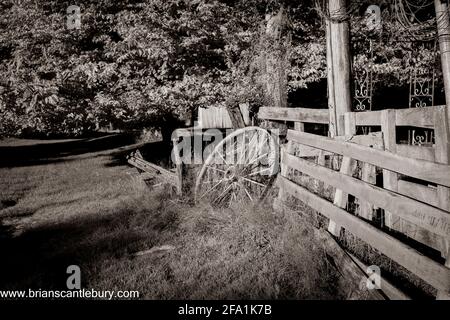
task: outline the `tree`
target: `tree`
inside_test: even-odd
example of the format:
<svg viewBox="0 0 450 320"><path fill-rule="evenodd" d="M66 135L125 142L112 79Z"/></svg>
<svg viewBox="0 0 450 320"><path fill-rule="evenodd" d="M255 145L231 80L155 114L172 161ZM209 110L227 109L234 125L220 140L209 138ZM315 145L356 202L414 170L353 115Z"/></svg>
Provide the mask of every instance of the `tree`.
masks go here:
<svg viewBox="0 0 450 320"><path fill-rule="evenodd" d="M81 12L81 28L68 30L66 24L68 3L55 0L38 1L26 0L19 1L5 0L0 3L0 107L0 135L18 135L31 133L77 135L94 130L99 126L110 123L120 129L158 126L167 119L183 120L190 117L200 106L235 106L246 101L255 109L262 105L271 105L267 100L267 88L264 84L265 66L261 64L270 55L274 56L275 49L283 52L287 81L279 92L279 97L311 86L326 79L325 34L322 17L313 0L302 1L286 0L121 0L79 0ZM399 25L389 17L383 20L383 41L375 42L378 52L373 60L373 70L386 85L404 85L408 76L406 52L413 52L408 42L393 42ZM362 36L364 3L352 6L352 42L361 44L354 47L355 68L367 65L367 59L364 55L366 36ZM284 8L283 25L285 29L283 35L290 34L278 49L268 45L266 14L276 17L280 6ZM388 2L380 0L384 14L393 14ZM425 50L420 53L426 55L431 52Z"/></svg>

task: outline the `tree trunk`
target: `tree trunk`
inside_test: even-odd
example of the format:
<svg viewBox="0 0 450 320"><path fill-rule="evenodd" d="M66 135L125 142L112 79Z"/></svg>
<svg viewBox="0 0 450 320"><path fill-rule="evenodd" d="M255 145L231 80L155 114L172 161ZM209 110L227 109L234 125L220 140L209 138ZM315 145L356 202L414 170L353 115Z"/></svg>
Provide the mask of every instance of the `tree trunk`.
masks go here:
<svg viewBox="0 0 450 320"><path fill-rule="evenodd" d="M264 57L263 82L265 101L265 105L269 107L287 108L287 74L286 69L288 62L288 54L289 36L286 31L287 23L287 16L285 8L281 7L276 14L266 14L266 27L264 36L266 41L265 46L268 49ZM283 123L276 123L272 122L270 127L279 129L281 135L285 135L288 127Z"/></svg>
<svg viewBox="0 0 450 320"><path fill-rule="evenodd" d="M287 58L287 52L286 48L287 40L283 35L285 31L287 23L287 18L286 13L283 7L281 7L276 15L268 14L266 16L266 38L268 41L271 50L266 54L266 72L265 76L266 86L266 98L269 105L267 106L280 107L282 108L287 107L287 76L286 72Z"/></svg>
<svg viewBox="0 0 450 320"><path fill-rule="evenodd" d="M334 126L338 135L344 135L343 116L344 114L351 111L352 98L351 91L351 63L349 33L349 23L347 19L347 15L346 0L329 0L329 7L330 17L328 35L331 40L327 48L331 49L331 55L327 61L332 64L332 74L329 73L329 84L331 80L334 91L334 96L329 96L329 106L334 104L336 116Z"/></svg>

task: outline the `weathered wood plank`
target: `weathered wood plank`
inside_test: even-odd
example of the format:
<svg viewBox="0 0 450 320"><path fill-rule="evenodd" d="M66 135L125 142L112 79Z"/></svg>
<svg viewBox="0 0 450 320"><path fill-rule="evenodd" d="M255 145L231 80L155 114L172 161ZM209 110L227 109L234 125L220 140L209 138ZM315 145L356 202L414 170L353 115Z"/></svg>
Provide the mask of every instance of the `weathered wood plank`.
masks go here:
<svg viewBox="0 0 450 320"><path fill-rule="evenodd" d="M446 109L447 108L443 107L435 110L434 118L435 122L435 139L436 161L442 163L448 164L450 160L450 148L449 141L450 137L449 126ZM437 198L439 207L446 210L450 210L450 189L443 186L437 186ZM446 266L450 268L450 240L446 238L446 241L442 243L441 250L442 255L446 260ZM447 296L450 300L450 293L440 293L439 296Z"/></svg>
<svg viewBox="0 0 450 320"><path fill-rule="evenodd" d="M371 147L379 149L383 149L384 148L384 144L382 134L382 132L373 132L366 135L362 135L340 136L336 136L335 138L336 140L350 142L369 147ZM353 131L354 132L356 131L356 127Z"/></svg>
<svg viewBox="0 0 450 320"><path fill-rule="evenodd" d="M381 111L366 111L364 112L353 112L355 113L355 117L356 125L359 126L380 126L381 124Z"/></svg>
<svg viewBox="0 0 450 320"><path fill-rule="evenodd" d="M395 154L397 145L396 140L396 111L391 109L389 110L383 110L381 113L381 125L383 134L384 144L385 150ZM395 171L387 170L383 169L383 183L385 188L393 191L397 191L398 187L398 175ZM399 223L399 218L393 213L385 210L384 214L386 226L390 228L395 228L395 222Z"/></svg>
<svg viewBox="0 0 450 320"><path fill-rule="evenodd" d="M180 128L175 130L172 136L172 140L176 140L180 138L187 138L192 137L195 135L201 135L204 137L213 138L217 137L217 136L220 131L218 130L201 130L204 128L196 127L191 127L187 128Z"/></svg>
<svg viewBox="0 0 450 320"><path fill-rule="evenodd" d="M346 113L344 116L344 130L345 136L350 137L356 134L355 113ZM350 157L344 156L341 164L340 173L344 175L351 176L356 169L357 162ZM341 208L346 208L348 201L348 193L341 188L337 188L335 192L334 199L334 205L335 205ZM337 237L339 236L342 228L336 221L330 219L328 229L329 232ZM325 179L318 179L323 181Z"/></svg>
<svg viewBox="0 0 450 320"><path fill-rule="evenodd" d="M411 298L399 289L393 285L387 280L380 275L381 277L381 291L391 300L411 300ZM368 268L368 266L361 261L356 257L350 253L348 253L349 255L358 266L359 266L365 273Z"/></svg>
<svg viewBox="0 0 450 320"><path fill-rule="evenodd" d="M382 149L384 144L383 145L382 132L374 132L367 135L355 135L350 137L342 136L336 136L335 139L343 141L351 142L366 146L375 148ZM302 157L316 157L320 154L324 156L332 156L334 153L326 151L305 145L300 144L296 144L295 149L295 155Z"/></svg>
<svg viewBox="0 0 450 320"><path fill-rule="evenodd" d="M295 154L300 157L318 157L320 153L321 154L325 156L329 156L333 155L333 153L324 151L316 148L299 144L295 146Z"/></svg>
<svg viewBox="0 0 450 320"><path fill-rule="evenodd" d="M334 99L336 115L337 135L343 135L345 131L342 121L344 114L351 111L352 101L352 90L351 85L352 81L351 70L350 33L350 22L346 19L341 19L342 12L346 12L347 0L329 0L328 3L330 19L330 23L331 53L331 61L333 70L332 77L334 92Z"/></svg>
<svg viewBox="0 0 450 320"><path fill-rule="evenodd" d="M431 205L437 207L438 207L438 204L436 188L431 187L403 180L398 180L398 192L406 196Z"/></svg>
<svg viewBox="0 0 450 320"><path fill-rule="evenodd" d="M441 145L436 149L441 150L436 155L438 161L446 159L447 164L450 157L449 153L450 147L449 145L450 133L449 123L450 119L450 19L448 2L444 2L439 0L435 0L434 2L439 40L439 45L444 83L446 102L446 107L445 107L434 115L439 116L439 112L445 120L436 119L436 135L438 131L439 133L441 141L436 143ZM447 207L449 200L448 190L444 190L438 187L438 198L441 206ZM437 299L443 299L450 300L450 290L442 292L438 292ZM446 266L450 268L450 243L447 241L447 257Z"/></svg>
<svg viewBox="0 0 450 320"><path fill-rule="evenodd" d="M182 195L183 189L183 162L181 158L181 152L178 142L177 144L177 139L173 139L175 140L172 140L173 146L173 151L172 149L173 155L173 162L175 163L176 169L177 181L178 183L176 189L177 189L177 193L178 195Z"/></svg>
<svg viewBox="0 0 450 320"><path fill-rule="evenodd" d="M292 168L322 181L357 197L365 200L377 206L389 211L393 212L400 217L436 234L448 237L450 236L450 213L396 193L364 182L360 180L339 172L318 165L312 162L287 154L283 157L283 165Z"/></svg>
<svg viewBox="0 0 450 320"><path fill-rule="evenodd" d="M278 185L292 195L314 209L320 212L325 216L337 222L357 237L369 244L374 248L412 272L437 289L447 291L450 289L450 269L436 262L420 253L416 250L380 230L366 222L314 194L283 177L279 177L278 181Z"/></svg>
<svg viewBox="0 0 450 320"><path fill-rule="evenodd" d="M401 156L388 152L352 143L334 140L330 138L302 132L288 130L288 139L303 144L350 157L386 169L416 178L446 186L450 186L450 166Z"/></svg>
<svg viewBox="0 0 450 320"><path fill-rule="evenodd" d="M441 106L434 106L430 107L419 108L397 109L390 109L395 110L396 114L396 126L410 126L426 128L433 128L434 126L433 113L436 108L443 107ZM366 112L356 112L356 126L381 126L381 115L382 111L368 111Z"/></svg>
<svg viewBox="0 0 450 320"><path fill-rule="evenodd" d="M434 115L435 121L435 138L436 142L435 147L435 152L436 162L446 164L448 164L450 159L449 132L449 125L447 119L446 112L445 108L437 108ZM438 206L445 210L450 210L450 189L442 186L438 186L437 190L438 196Z"/></svg>
<svg viewBox="0 0 450 320"><path fill-rule="evenodd" d="M396 147L396 153L401 156L406 157L428 161L435 162L435 148L432 147L418 146L403 144L397 144Z"/></svg>
<svg viewBox="0 0 450 320"><path fill-rule="evenodd" d="M317 123L328 124L329 120L329 111L326 109L320 109L298 108L284 108L264 107L260 107L258 115L259 119L282 121L307 122L305 123Z"/></svg>
<svg viewBox="0 0 450 320"><path fill-rule="evenodd" d="M367 163L363 163L361 171L361 180L367 183L374 185L376 184L376 167L372 165ZM374 206L370 202L363 200L365 199L360 199L359 202L359 212L358 214L365 219L369 220L373 220L374 210Z"/></svg>
<svg viewBox="0 0 450 320"><path fill-rule="evenodd" d="M323 247L327 254L327 259L332 259L331 264L338 269L338 273L344 277L344 285L347 284L346 290L347 292L346 300L358 300L362 299L375 300L386 300L384 296L377 290L370 290L365 287L360 286L361 281L367 280L367 275L354 261L349 255L337 242L330 234L319 229L315 229L315 237L321 242ZM348 287L349 284L352 287Z"/></svg>
<svg viewBox="0 0 450 320"><path fill-rule="evenodd" d="M228 109L224 107L211 106L206 108L200 107L198 110L198 126L205 129L210 128L224 128L243 127L246 125L250 125L249 110L247 104L240 104Z"/></svg>
<svg viewBox="0 0 450 320"><path fill-rule="evenodd" d="M179 184L177 174L170 171L154 164L146 161L142 159L132 157L128 159L128 163L142 170L151 174L154 174L157 178L178 188Z"/></svg>
<svg viewBox="0 0 450 320"><path fill-rule="evenodd" d="M329 121L329 136L334 137L338 135L337 126L337 122L338 118L336 114L336 104L334 82L334 73L332 52L331 29L331 22L326 18L326 48L327 70L327 79L328 99Z"/></svg>
<svg viewBox="0 0 450 320"><path fill-rule="evenodd" d="M294 130L301 131L303 132L305 130L304 127L304 123L299 122L295 122L294 125Z"/></svg>
<svg viewBox="0 0 450 320"><path fill-rule="evenodd" d="M410 126L426 128L434 128L434 110L440 106L433 106L431 107L416 108L398 109L396 111L396 126Z"/></svg>

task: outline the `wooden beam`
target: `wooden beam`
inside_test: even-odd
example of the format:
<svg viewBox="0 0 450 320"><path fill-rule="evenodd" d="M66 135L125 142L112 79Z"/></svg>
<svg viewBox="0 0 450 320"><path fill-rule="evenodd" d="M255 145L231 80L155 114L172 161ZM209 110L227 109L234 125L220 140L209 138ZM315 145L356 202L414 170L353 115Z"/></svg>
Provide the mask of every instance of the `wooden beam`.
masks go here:
<svg viewBox="0 0 450 320"><path fill-rule="evenodd" d="M450 166L421 160L413 159L397 155L390 152L378 150L368 147L352 143L340 141L329 138L307 133L288 130L288 139L296 142L302 144L350 157L360 161L366 162L385 169L441 185L450 186Z"/></svg>
<svg viewBox="0 0 450 320"><path fill-rule="evenodd" d="M389 110L395 110L396 114L396 126L410 126L417 127L433 129L434 125L433 113L435 109L441 106L433 106L431 107L417 108L395 109L386 109ZM382 111L376 111L356 112L356 122L357 126L381 126L381 115L384 110Z"/></svg>
<svg viewBox="0 0 450 320"><path fill-rule="evenodd" d="M398 180L398 192L406 196L431 205L437 207L438 207L438 204L436 188L431 187L403 180Z"/></svg>
<svg viewBox="0 0 450 320"><path fill-rule="evenodd" d="M390 211L394 213L400 217L436 234L446 237L450 237L450 214L445 211L385 189L364 182L360 180L339 172L318 165L312 162L287 154L283 156L283 165L292 168L324 182L338 189L344 190L348 193L372 203L377 206Z"/></svg>
<svg viewBox="0 0 450 320"><path fill-rule="evenodd" d="M328 99L329 121L329 136L334 137L338 135L337 128L336 103L334 83L333 66L333 53L331 39L331 23L327 18L326 23L326 47L327 69L327 79Z"/></svg>
<svg viewBox="0 0 450 320"><path fill-rule="evenodd" d="M381 132L371 132L370 134L364 135L337 136L335 139L341 141L349 142L369 147L379 149L384 149L384 144L382 134ZM356 125L353 131L356 132Z"/></svg>
<svg viewBox="0 0 450 320"><path fill-rule="evenodd" d="M295 150L295 154L300 157L318 157L322 151L324 156L329 156L333 155L333 153L324 151L316 148L303 145L300 144L296 146Z"/></svg>
<svg viewBox="0 0 450 320"><path fill-rule="evenodd" d="M448 164L450 160L450 150L449 139L450 139L448 119L446 115L446 107L442 108L436 109L434 118L435 120L435 140L436 160L439 162ZM437 186L437 192L438 206L443 209L450 210L450 188L442 186ZM446 241L442 243L441 250L443 256L446 260L446 266L450 268L450 239L446 239ZM446 293L439 293L439 297L445 297L450 299L450 292Z"/></svg>
<svg viewBox="0 0 450 320"><path fill-rule="evenodd" d="M381 290L389 299L390 300L411 300L411 298L406 294L400 290L383 277L380 274L381 278ZM361 261L355 256L350 253L348 253L349 255L356 264L357 264L365 273L368 268L368 266Z"/></svg>
<svg viewBox="0 0 450 320"><path fill-rule="evenodd" d="M349 255L330 234L319 229L315 229L315 238L321 243L323 248L326 253L326 257L333 267L337 269L337 273L343 277L343 279L338 279L339 282L342 282L342 286L345 287L346 295L346 300L358 300L362 299L371 300L387 300L378 290L370 290L365 286L360 286L361 282L367 280L368 278L367 274L359 267Z"/></svg>
<svg viewBox="0 0 450 320"><path fill-rule="evenodd" d="M423 160L433 162L435 162L435 148L433 147L420 146L403 144L397 144L396 147L396 153L401 156L411 158Z"/></svg>
<svg viewBox="0 0 450 320"><path fill-rule="evenodd" d="M435 109L435 158L438 163L448 164L450 159L450 152L448 124L445 108ZM438 206L443 209L450 211L450 189L446 187L438 186L437 190L439 203Z"/></svg>
<svg viewBox="0 0 450 320"><path fill-rule="evenodd" d="M228 112L232 126L232 128L236 129L243 128L246 126L243 115L242 116L241 110L238 104L235 104L235 105L227 107Z"/></svg>
<svg viewBox="0 0 450 320"><path fill-rule="evenodd" d="M401 265L437 289L448 291L450 288L450 269L436 262L420 253L416 250L396 239L357 217L353 215L312 193L306 189L290 181L283 177L279 177L277 184L290 194L328 218L338 222L342 226L353 234L367 243L372 247Z"/></svg>
<svg viewBox="0 0 450 320"><path fill-rule="evenodd" d="M435 7L441 59L442 70L444 81L444 85L446 101L446 108L442 111L437 113L446 114L444 119L436 119L437 123L436 137L441 141L436 140L437 148L437 161L449 163L449 144L450 134L449 130L450 116L450 21L448 4L441 0L434 0ZM449 206L449 190L438 186L438 198L440 206L447 207ZM450 244L448 240L446 243L446 266L450 268ZM438 293L438 298L446 299L450 299L450 290L449 290Z"/></svg>
<svg viewBox="0 0 450 320"><path fill-rule="evenodd" d="M260 107L258 114L258 118L266 120L287 121L299 122L308 123L315 123L328 124L329 118L329 111L326 109L319 109L297 108L286 108L264 107Z"/></svg>
<svg viewBox="0 0 450 320"><path fill-rule="evenodd" d="M139 158L133 157L128 158L128 163L150 174L155 175L156 178L160 179L165 182L174 186L178 189L179 183L177 174L170 171L159 166Z"/></svg>
<svg viewBox="0 0 450 320"><path fill-rule="evenodd" d="M396 112L396 126L410 126L433 129L434 125L434 109L438 107L434 106L432 107L415 108L397 109Z"/></svg>
<svg viewBox="0 0 450 320"><path fill-rule="evenodd" d="M356 125L359 126L380 126L381 124L381 111L366 111L362 112L355 112L355 117Z"/></svg>
<svg viewBox="0 0 450 320"><path fill-rule="evenodd" d="M402 233L408 237L428 246L438 251L442 251L443 242L445 238L409 222L405 220L401 220L396 226L396 230ZM411 198L438 207L436 188L426 186L402 180L398 180L398 191L399 193Z"/></svg>
<svg viewBox="0 0 450 320"><path fill-rule="evenodd" d="M361 180L367 183L374 185L376 184L376 167L372 165L367 163L363 163L362 165L361 174ZM374 217L374 205L371 203L363 199L359 199L359 211L358 215L364 218L364 219L372 221Z"/></svg>
<svg viewBox="0 0 450 320"><path fill-rule="evenodd" d="M374 132L367 135L356 135L349 137L343 136L339 136L333 137L338 140L350 142L362 145L379 149L383 149L383 141L381 132ZM297 144L295 150L296 150L295 155L302 157L316 157L320 154L327 156L331 156L335 153L325 151L312 147L300 144Z"/></svg>
<svg viewBox="0 0 450 320"><path fill-rule="evenodd" d="M183 162L181 156L181 151L177 139L173 139L175 140L172 140L173 150L172 149L173 155L173 161L176 167L176 174L178 178L177 181L178 183L176 187L178 195L182 195L183 189L183 169L184 167Z"/></svg>
<svg viewBox="0 0 450 320"><path fill-rule="evenodd" d="M340 170L340 174L344 176L351 176L356 168L357 162L351 158L347 157L343 157ZM345 189L341 188L337 188L335 192L334 199L334 205L344 209L347 207L348 199L348 194ZM335 236L339 238L342 228L343 227L333 220L329 221L328 231ZM288 166L287 162L284 164Z"/></svg>
<svg viewBox="0 0 450 320"><path fill-rule="evenodd" d="M450 107L449 109L450 101L450 24L449 9L446 1L438 0L434 1L435 6L436 18L440 52L441 60L442 70L444 81L444 85L447 108L446 112L447 114L447 121L450 122Z"/></svg>
<svg viewBox="0 0 450 320"><path fill-rule="evenodd" d="M344 124L345 136L350 137L356 134L355 113L346 113L344 116ZM353 172L356 170L357 162L350 157L344 156L341 164L340 173L347 176L352 176ZM348 201L348 195L345 189L341 188L336 188L334 199L334 204L341 208L346 208ZM330 220L329 222L328 231L332 234L337 237L339 236L342 228L336 221Z"/></svg>
<svg viewBox="0 0 450 320"><path fill-rule="evenodd" d="M396 147L397 147L396 138L396 117L397 115L395 110L389 109L381 111L381 124L384 142L385 151L386 150L394 154L397 152ZM383 184L386 189L394 191L397 191L398 187L398 175L395 171L387 170L383 169ZM385 210L384 217L385 225L390 228L394 228L396 223L398 224L400 220L394 213Z"/></svg>

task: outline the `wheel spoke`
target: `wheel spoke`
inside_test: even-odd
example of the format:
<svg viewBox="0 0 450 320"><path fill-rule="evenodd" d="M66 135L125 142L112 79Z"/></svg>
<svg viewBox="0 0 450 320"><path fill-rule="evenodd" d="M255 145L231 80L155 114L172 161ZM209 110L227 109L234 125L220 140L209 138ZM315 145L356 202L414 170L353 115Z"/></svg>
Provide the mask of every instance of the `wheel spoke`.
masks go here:
<svg viewBox="0 0 450 320"><path fill-rule="evenodd" d="M236 138L236 140L231 147L226 153L225 151L225 155L228 156L230 153L231 152L234 150L235 145L236 145L238 140Z"/></svg>
<svg viewBox="0 0 450 320"><path fill-rule="evenodd" d="M236 131L227 137L215 147L208 157L196 181L195 193L199 196L197 199L207 198L214 206L229 206L238 199L253 202L258 200L267 189L269 184L269 177L266 175L271 173L274 167L274 161L276 154L273 145L273 137L267 132L258 128L243 128Z"/></svg>
<svg viewBox="0 0 450 320"><path fill-rule="evenodd" d="M253 199L247 189L243 184L242 186L243 188L248 197L249 197L250 201L254 202L253 201Z"/></svg>
<svg viewBox="0 0 450 320"><path fill-rule="evenodd" d="M220 151L218 151L217 154L219 155L226 165L230 165L226 160L223 155L222 155Z"/></svg>
<svg viewBox="0 0 450 320"><path fill-rule="evenodd" d="M211 188L203 194L200 198L201 199L213 190L223 182L226 180L221 179L223 180L221 180Z"/></svg>
<svg viewBox="0 0 450 320"><path fill-rule="evenodd" d="M232 186L234 184L230 184L230 185L226 187L224 191L215 199L214 199L213 203L217 202L221 202L220 201L226 193Z"/></svg>
<svg viewBox="0 0 450 320"><path fill-rule="evenodd" d="M254 133L252 138L251 139L248 144L249 148L248 146L248 158L250 158L250 153L252 150L253 142L256 137L258 137L258 133L256 133L258 132ZM245 146L245 144L243 144L243 149ZM241 153L244 154L245 154L245 152ZM245 159L240 159L243 160Z"/></svg>
<svg viewBox="0 0 450 320"><path fill-rule="evenodd" d="M265 153L259 156L250 162L249 163L249 164L253 164L265 156L269 154L268 152Z"/></svg>
<svg viewBox="0 0 450 320"><path fill-rule="evenodd" d="M261 170L256 172L251 173L245 176L245 177L252 176L259 174L262 174L263 172L267 172L265 171L272 169L270 168L265 168Z"/></svg>
<svg viewBox="0 0 450 320"><path fill-rule="evenodd" d="M222 182L222 181L224 182L228 180L229 179L215 179L211 180L202 182L205 184L210 184L218 182Z"/></svg>
<svg viewBox="0 0 450 320"><path fill-rule="evenodd" d="M265 188L267 186L265 185L264 184L253 180L245 177L240 177L244 180L250 183L252 183Z"/></svg>

